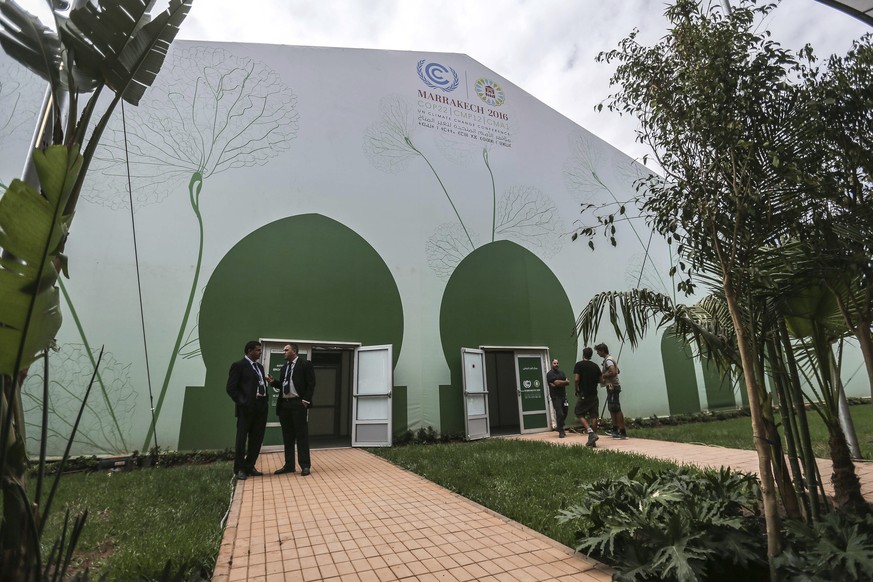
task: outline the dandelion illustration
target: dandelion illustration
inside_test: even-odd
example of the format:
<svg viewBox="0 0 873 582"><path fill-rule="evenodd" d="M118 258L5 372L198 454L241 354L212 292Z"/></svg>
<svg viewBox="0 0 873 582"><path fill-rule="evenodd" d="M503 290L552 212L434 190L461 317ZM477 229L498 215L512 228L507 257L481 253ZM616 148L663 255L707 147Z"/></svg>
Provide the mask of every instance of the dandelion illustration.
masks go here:
<svg viewBox="0 0 873 582"><path fill-rule="evenodd" d="M137 394L131 383L130 365L118 362L111 352L104 352L98 373L105 390L103 398L93 388L85 407L74 441L74 455L79 451L98 451L104 454L115 454L129 452L126 442L130 435L126 432L131 425L136 407ZM57 353L49 353L49 419L47 427L49 451L58 454L62 452L72 431L75 415L70 411L78 411L94 370L93 364L96 354L89 354L84 344L63 344ZM22 388L22 400L32 448L37 447L42 422L43 366L33 366Z"/></svg>
<svg viewBox="0 0 873 582"><path fill-rule="evenodd" d="M187 304L155 408L154 418L156 423L186 333L201 270L204 242L201 196L205 183L210 177L230 169L262 165L289 148L297 132L296 97L275 71L263 64L218 48L196 47L178 52L170 70L152 90L147 104L126 116L124 126L116 123L102 151L95 155L102 171L108 176L126 179L129 170L132 182L141 188L144 183L150 185L138 191L134 204L158 203L180 182L187 183L188 199L197 221L199 241L194 275ZM86 196L93 202L115 208L125 207L128 203L119 200L115 188L101 190L97 188ZM186 356L191 357L193 340L189 336L186 341ZM154 427L149 429L143 448L147 448Z"/></svg>
<svg viewBox="0 0 873 582"><path fill-rule="evenodd" d="M467 234L458 223L446 223L439 226L425 244L425 252L428 265L437 276L443 279L448 279L460 261L477 247L467 238Z"/></svg>
<svg viewBox="0 0 873 582"><path fill-rule="evenodd" d="M520 243L524 246L537 248L547 255L555 254L561 247L561 236L565 230L556 206L552 200L535 187L513 187L508 190L502 198L497 208L497 219L495 233L499 238Z"/></svg>
<svg viewBox="0 0 873 582"><path fill-rule="evenodd" d="M21 150L21 144L8 138L18 132L25 133L27 129L35 126L39 110L39 105L45 91L45 85L41 84L37 76L15 62L0 62L0 151L4 150L6 145L10 146L10 153L4 155L17 155L12 153L13 148L22 157L20 163L24 163L24 154ZM5 189L4 183L0 182L0 188Z"/></svg>
<svg viewBox="0 0 873 582"><path fill-rule="evenodd" d="M14 62L0 62L0 137L11 135L21 128L34 125L39 109L39 104L45 92L46 86L40 83L39 78L25 68Z"/></svg>
<svg viewBox="0 0 873 582"><path fill-rule="evenodd" d="M470 234L442 180L430 161L414 144L412 138L413 121L409 104L403 97L391 95L381 98L379 109L380 120L368 128L364 137L364 152L375 167L384 171L395 172L404 168L409 160L417 156L424 160L439 183L461 226L470 245L475 248Z"/></svg>
<svg viewBox="0 0 873 582"><path fill-rule="evenodd" d="M604 153L593 145L592 138L582 134L578 134L570 137L570 155L564 165L564 172L565 182L568 190L579 194L582 202L589 202L602 192L608 193L614 202L619 202L616 194L600 174L602 168L609 167L604 159Z"/></svg>
<svg viewBox="0 0 873 582"><path fill-rule="evenodd" d="M602 199L604 193L610 204L621 205L629 204L628 195L638 187L644 187L644 179L651 175L642 165L630 160L607 160L607 154L595 147L590 136L578 134L571 137L569 145L570 153L564 165L564 177L568 190L576 192L581 202L586 204ZM632 219L625 214L626 221L644 252L642 261L635 265L628 263L626 267L626 280L636 282L645 280L658 283L648 288L666 290L671 288L663 279L648 253L651 240L649 229L639 229ZM606 168L616 168L616 177L610 177L602 171Z"/></svg>
<svg viewBox="0 0 873 582"><path fill-rule="evenodd" d="M375 168L394 174L406 168L412 159L420 158L424 161L439 184L457 219L457 223L441 224L425 242L425 253L429 267L440 278L448 278L460 261L479 246L475 241L474 234L464 221L435 166L416 143L414 133L416 126L411 105L402 96L391 95L381 98L379 109L379 120L368 128L364 136L364 152ZM497 184L491 165L491 148L469 140L461 140L440 132L435 139L438 150L449 161L467 166L473 163L483 163L488 173L491 189L491 219L489 243L498 239L513 240L534 247L548 255L560 246L560 223L557 219L557 210L553 203L536 189L521 187L509 190L499 204L497 200Z"/></svg>

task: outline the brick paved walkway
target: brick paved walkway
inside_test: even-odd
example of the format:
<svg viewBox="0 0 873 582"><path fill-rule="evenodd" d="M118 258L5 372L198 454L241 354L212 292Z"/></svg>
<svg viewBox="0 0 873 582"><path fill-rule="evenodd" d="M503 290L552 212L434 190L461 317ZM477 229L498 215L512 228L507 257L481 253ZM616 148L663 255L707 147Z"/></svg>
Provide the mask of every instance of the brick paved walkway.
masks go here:
<svg viewBox="0 0 873 582"><path fill-rule="evenodd" d="M257 466L267 475L238 482L213 578L217 582L245 580L254 581L471 581L611 581L611 570L534 531L360 449L313 450L313 468L311 476L270 474L282 463L282 453L263 454Z"/></svg>
<svg viewBox="0 0 873 582"><path fill-rule="evenodd" d="M433 581L610 581L611 570L540 534L360 449L314 450L312 476L271 475L282 461L282 453L264 453L258 466L266 475L238 483L213 578L215 582L252 581L332 581L381 582L397 580L428 582ZM757 472L756 452L633 438L623 441L601 436L597 450L618 450L708 467L730 466L741 471ZM570 433L562 440L553 432L513 437L579 447L587 437ZM856 468L866 497L873 501L873 463L857 463ZM819 461L821 474L829 481L830 461Z"/></svg>

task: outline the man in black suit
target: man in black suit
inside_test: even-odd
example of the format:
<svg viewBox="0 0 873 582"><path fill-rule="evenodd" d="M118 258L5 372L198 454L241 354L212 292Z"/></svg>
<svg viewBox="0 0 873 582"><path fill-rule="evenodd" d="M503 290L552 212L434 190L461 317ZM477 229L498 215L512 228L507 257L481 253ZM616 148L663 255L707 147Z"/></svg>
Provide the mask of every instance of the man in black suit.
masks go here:
<svg viewBox="0 0 873 582"><path fill-rule="evenodd" d="M264 439L268 410L268 401L264 369L258 361L261 355L262 347L258 341L249 341L245 346L245 357L231 365L226 389L229 396L234 401L237 424L235 444L234 473L238 480L244 480L249 476L259 476L263 473L254 468Z"/></svg>
<svg viewBox="0 0 873 582"><path fill-rule="evenodd" d="M269 375L268 380L272 386L281 389L277 403L277 412L282 430L285 460L284 466L274 472L276 474L295 473L295 443L302 477L309 475L311 466L308 429L308 414L315 386L315 375L312 363L298 357L298 344L287 344L283 350L286 363L282 369L280 379L275 380Z"/></svg>

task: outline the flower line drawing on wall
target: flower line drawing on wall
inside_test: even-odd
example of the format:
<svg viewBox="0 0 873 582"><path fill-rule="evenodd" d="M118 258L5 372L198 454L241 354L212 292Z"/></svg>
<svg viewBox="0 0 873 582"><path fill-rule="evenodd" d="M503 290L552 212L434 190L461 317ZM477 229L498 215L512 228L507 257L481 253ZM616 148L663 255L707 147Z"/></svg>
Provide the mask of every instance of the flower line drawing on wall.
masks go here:
<svg viewBox="0 0 873 582"><path fill-rule="evenodd" d="M623 205L627 201L619 196L619 188L625 192L632 192L636 184L640 183L649 171L634 161L619 164L609 163L602 159L602 154L593 146L592 137L579 133L570 137L569 144L570 153L564 164L564 176L567 189L572 192L576 192L579 200L585 207L602 194L606 194L611 202L616 205ZM626 280L631 287L638 287L643 280L649 281L649 289L656 289L668 294L672 293L673 286L666 283L662 278L660 269L656 268L648 252L652 234L648 227L644 228L645 239L630 217L626 216L628 224L641 247L642 254L626 265ZM601 168L619 167L618 184L614 178L601 173Z"/></svg>
<svg viewBox="0 0 873 582"><path fill-rule="evenodd" d="M406 167L408 161L418 156L427 164L440 186L454 212L471 248L475 248L472 237L446 187L433 165L426 155L415 146L412 138L414 125L411 108L406 100L397 96L387 96L380 101L380 121L370 126L364 137L364 151L371 163L378 169L392 173L398 172Z"/></svg>
<svg viewBox="0 0 873 582"><path fill-rule="evenodd" d="M534 246L554 252L560 247L561 224L557 209L551 200L536 187L510 187L497 206L494 233L500 237L524 242L526 246Z"/></svg>
<svg viewBox="0 0 873 582"><path fill-rule="evenodd" d="M38 77L23 67L14 62L2 61L0 65L0 152L4 149L9 137L28 126L35 126L39 110L39 101L35 96L45 92ZM25 158L22 153L21 163L24 164ZM0 182L0 188L5 189L5 185ZM10 144L17 149L18 144Z"/></svg>
<svg viewBox="0 0 873 582"><path fill-rule="evenodd" d="M150 94L151 99L126 119L126 144L124 128L119 125L114 126L104 148L95 157L95 164L104 174L125 179L123 195L115 188L90 191L86 197L93 202L113 208L128 207L126 188L127 171L125 151L127 146L135 206L159 202L184 182L198 229L198 246L192 284L155 407L153 424L149 429L142 449L147 449L167 391L175 363L185 343L185 357L191 357L198 352L190 346L198 341L187 332L201 272L204 243L204 229L201 208L201 195L209 178L230 169L263 165L283 151L287 151L297 134L298 120L295 95L277 73L263 63L218 48L198 47L176 52L170 69Z"/></svg>
<svg viewBox="0 0 873 582"><path fill-rule="evenodd" d="M135 410L137 394L131 383L130 364L123 364L117 361L112 353L104 352L100 367L101 382L106 399L90 398L87 403L76 434L73 455L79 450L91 452L98 451L104 454L118 454L130 452L126 444ZM94 370L94 356L84 344L65 343L58 352L49 354L49 381L51 386L49 402L48 445L50 450L62 451L70 435L75 418L69 412L79 410L86 389ZM22 399L28 426L32 428L29 434L38 435L42 424L43 366L34 366L23 386Z"/></svg>
<svg viewBox="0 0 873 582"><path fill-rule="evenodd" d="M429 267L440 278L447 279L459 262L479 246L475 232L464 220L436 167L415 141L416 124L410 104L403 96L389 95L382 98L379 105L379 120L368 127L364 136L363 149L371 164L378 169L391 173L396 173L406 168L411 160L419 158L426 163L457 218L457 223L440 224L425 243L425 253ZM467 165L473 160L480 159L488 173L491 189L491 219L489 243L499 239L510 240L538 249L543 254L551 254L560 248L563 230L557 208L551 199L535 187L509 187L498 203L496 181L491 164L489 146L467 141L451 140L439 133L435 143L448 160Z"/></svg>

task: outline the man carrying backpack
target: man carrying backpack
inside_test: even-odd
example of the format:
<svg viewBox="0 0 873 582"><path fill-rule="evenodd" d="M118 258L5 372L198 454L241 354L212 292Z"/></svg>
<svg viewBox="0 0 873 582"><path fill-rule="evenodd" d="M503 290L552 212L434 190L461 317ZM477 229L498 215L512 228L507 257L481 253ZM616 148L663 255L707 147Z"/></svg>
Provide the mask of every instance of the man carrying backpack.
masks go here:
<svg viewBox="0 0 873 582"><path fill-rule="evenodd" d="M620 399L621 386L619 379L619 369L615 360L609 353L609 348L603 343L595 345L595 350L599 357L603 358L601 381L607 388L607 406L611 416L613 425L613 430L607 432L611 437L624 440L628 438L627 435L624 416L621 408Z"/></svg>

